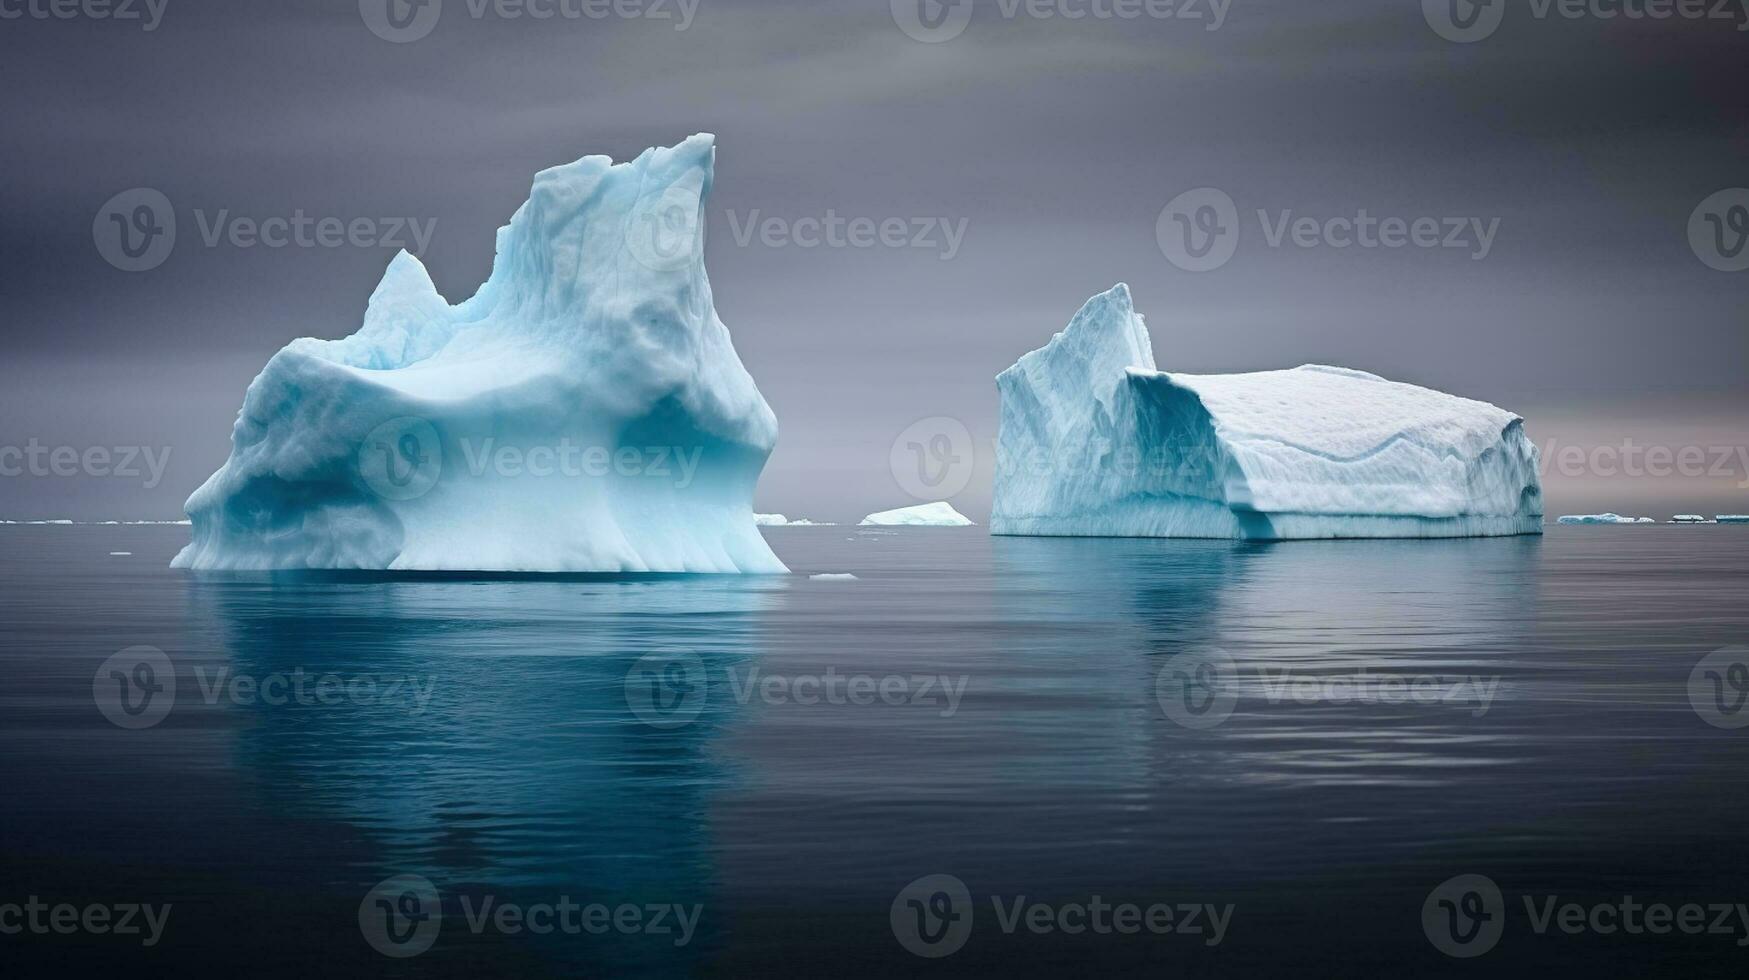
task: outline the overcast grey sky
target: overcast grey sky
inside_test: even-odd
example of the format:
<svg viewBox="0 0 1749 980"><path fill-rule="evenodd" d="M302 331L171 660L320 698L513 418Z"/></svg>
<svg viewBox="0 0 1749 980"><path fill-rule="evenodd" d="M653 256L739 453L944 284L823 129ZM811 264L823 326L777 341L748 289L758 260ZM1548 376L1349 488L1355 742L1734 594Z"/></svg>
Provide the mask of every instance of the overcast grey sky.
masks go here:
<svg viewBox="0 0 1749 980"><path fill-rule="evenodd" d="M1524 415L1541 445L1749 447L1749 273L1710 269L1688 232L1701 202L1749 181L1749 5L1731 0L1730 19L1630 18L1514 0L1488 36L1464 44L1441 35L1491 9L1459 0L1058 0L976 0L968 22L929 0L618 0L622 17L580 0L451 0L406 12L419 39L394 44L373 32L362 0L132 0L141 21L49 16L49 0L0 0L0 330L0 445L169 447L164 478L0 476L0 518L180 517L182 499L220 463L248 380L290 338L352 333L393 247L208 247L202 225L243 216L436 221L423 258L452 302L469 296L490 268L494 231L523 199L535 171L596 152L622 159L701 130L719 135L707 255L719 311L783 428L759 495L759 508L836 521L911 502L888 469L894 437L925 415L960 418L983 446L978 474L955 502L980 522L987 512L996 373L1061 329L1084 298L1121 280L1130 283L1164 369L1211 373L1332 362L1495 402ZM1550 511L1749 511L1747 451L1721 471L1665 478L1549 473ZM149 272L120 272L94 245L94 221L114 194L138 186L162 191L178 218L175 250ZM1239 232L1234 256L1214 271L1185 271L1162 249L1155 225L1168 201L1203 186L1220 189L1236 204ZM828 216L940 221L964 234L895 247L809 247L735 234L758 216L793 220ZM1458 220L1462 247L1331 248L1322 223L1364 211L1373 218ZM1717 265L1740 243L1723 198ZM1317 218L1307 248L1280 221ZM941 24L931 44L913 38L919 23Z"/></svg>

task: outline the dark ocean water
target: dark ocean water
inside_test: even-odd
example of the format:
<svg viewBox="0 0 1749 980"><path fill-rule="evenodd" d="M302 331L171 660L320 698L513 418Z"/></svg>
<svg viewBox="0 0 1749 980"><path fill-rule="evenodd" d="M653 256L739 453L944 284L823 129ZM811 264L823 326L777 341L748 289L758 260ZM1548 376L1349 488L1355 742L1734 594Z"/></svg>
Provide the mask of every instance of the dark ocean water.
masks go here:
<svg viewBox="0 0 1749 980"><path fill-rule="evenodd" d="M854 572L855 582L787 578L203 578L167 569L186 527L0 527L0 927L29 922L5 905L169 905L157 943L84 926L0 934L7 975L64 974L77 965L155 977L197 970L257 976L1012 975L1119 970L1174 976L1531 975L1740 975L1749 964L1749 865L1749 728L1734 729L1749 683L1749 651L1711 654L1749 641L1749 527L1555 527L1542 539L1257 545L1150 540L992 539L977 529L770 529L772 545L798 573ZM1619 909L1626 896L1640 906L1726 905L1694 935L1655 914L1630 933ZM1168 908L1173 931L1116 932L1122 906Z"/></svg>

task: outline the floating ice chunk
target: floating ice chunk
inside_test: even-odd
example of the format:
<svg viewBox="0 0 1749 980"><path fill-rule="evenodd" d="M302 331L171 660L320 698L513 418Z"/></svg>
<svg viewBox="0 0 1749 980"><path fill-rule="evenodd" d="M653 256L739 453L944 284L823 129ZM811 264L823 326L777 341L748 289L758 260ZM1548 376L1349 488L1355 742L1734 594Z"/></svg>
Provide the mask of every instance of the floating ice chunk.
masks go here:
<svg viewBox="0 0 1749 980"><path fill-rule="evenodd" d="M620 165L595 155L538 173L529 198L498 233L493 272L473 297L453 307L440 296L420 261L404 251L390 263L355 335L334 341L299 339L278 352L251 385L233 432L231 458L187 502L194 538L173 564L194 569L290 568L568 572L785 572L755 527L751 506L755 484L777 438L776 418L744 368L716 311L703 262L703 209L713 181L714 137L699 135Z"/></svg>
<svg viewBox="0 0 1749 980"><path fill-rule="evenodd" d="M1676 524L1700 524L1717 523L1708 519L1704 515L1690 514L1680 514L1674 516L1669 523Z"/></svg>
<svg viewBox="0 0 1749 980"><path fill-rule="evenodd" d="M1556 523L1564 525L1633 524L1649 524L1656 523L1653 519L1646 517L1626 517L1610 513L1594 515L1565 515L1558 518Z"/></svg>
<svg viewBox="0 0 1749 980"><path fill-rule="evenodd" d="M816 522L801 518L791 520L780 514L755 514L754 517L756 525L764 527L794 527L817 526L836 526L829 523Z"/></svg>
<svg viewBox="0 0 1749 980"><path fill-rule="evenodd" d="M961 515L948 502L935 502L869 514L860 523L864 526L923 526L954 527L973 526L973 522Z"/></svg>
<svg viewBox="0 0 1749 980"><path fill-rule="evenodd" d="M1536 451L1517 416L1490 405L1344 368L1317 365L1247 374L1199 376L1156 371L1149 333L1121 284L1087 302L1064 331L1002 373L996 381L1002 398L991 533L1015 535L1092 535L1239 538L1439 537L1541 533L1542 508Z"/></svg>
<svg viewBox="0 0 1749 980"><path fill-rule="evenodd" d="M821 581L856 581L858 577L853 574L847 573L818 573L809 576L810 580Z"/></svg>

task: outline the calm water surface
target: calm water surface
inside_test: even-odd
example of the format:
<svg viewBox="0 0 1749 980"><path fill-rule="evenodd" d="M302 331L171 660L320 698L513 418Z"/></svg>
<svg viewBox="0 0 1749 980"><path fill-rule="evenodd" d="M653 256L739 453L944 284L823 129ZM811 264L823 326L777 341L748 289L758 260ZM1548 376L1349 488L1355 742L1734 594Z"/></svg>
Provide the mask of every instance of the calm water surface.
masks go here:
<svg viewBox="0 0 1749 980"><path fill-rule="evenodd" d="M854 572L857 581L730 577L613 579L205 578L165 567L188 533L183 527L0 527L0 902L173 903L160 943L149 950L119 936L0 935L0 959L35 974L91 964L149 975L228 970L248 975L1010 975L1120 969L1188 976L1454 974L1740 975L1749 963L1749 923L1724 936L1537 933L1524 902L1749 903L1748 732L1710 725L1690 702L1690 674L1708 653L1749 642L1749 527L1552 528L1543 539L1258 545L1150 540L993 539L976 529L770 528L771 544L798 573ZM1223 936L1005 931L995 905L1089 903L1233 906ZM536 935L469 923L485 901L527 908L560 903L696 908L695 932ZM1499 945L1474 960L1442 955L1422 926L1430 890L1459 874L1486 875L1504 894ZM367 944L359 912L373 886L393 875L422 875L441 893L442 925L425 953L393 960ZM901 946L889 912L908 883L935 874L956 876L970 895L970 936L951 957L923 960ZM175 665L174 705L155 725L130 731L106 720L93 679L110 655L146 644ZM1214 666L1222 699L1185 701L1196 663ZM330 676L325 698L271 698L275 685Z"/></svg>

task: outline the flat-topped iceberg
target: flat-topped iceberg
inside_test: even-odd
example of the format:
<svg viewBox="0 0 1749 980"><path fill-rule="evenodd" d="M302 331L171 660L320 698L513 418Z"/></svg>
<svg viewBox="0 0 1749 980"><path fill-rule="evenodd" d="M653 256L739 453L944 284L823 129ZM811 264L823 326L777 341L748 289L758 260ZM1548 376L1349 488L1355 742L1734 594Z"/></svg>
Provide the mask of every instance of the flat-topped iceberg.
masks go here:
<svg viewBox="0 0 1749 980"><path fill-rule="evenodd" d="M1749 524L1749 515L1717 515L1715 519L1717 523L1724 524Z"/></svg>
<svg viewBox="0 0 1749 980"><path fill-rule="evenodd" d="M757 526L764 527L801 527L834 526L830 523L817 522L803 518L791 519L782 514L755 514L754 519Z"/></svg>
<svg viewBox="0 0 1749 980"><path fill-rule="evenodd" d="M1557 518L1557 523L1563 525L1587 525L1650 524L1657 523L1650 517L1626 517L1612 513L1592 515L1564 515Z"/></svg>
<svg viewBox="0 0 1749 980"><path fill-rule="evenodd" d="M879 512L868 515L860 522L862 526L918 526L957 527L974 526L973 522L959 513L947 502L934 502L925 504Z"/></svg>
<svg viewBox="0 0 1749 980"><path fill-rule="evenodd" d="M1518 416L1490 405L1344 368L1316 365L1246 374L1197 376L1156 370L1149 336L1124 284L1088 300L1064 331L1002 373L997 379L1001 402L991 533L1009 535L1089 535L1267 539L1374 537L1448 537L1542 533L1542 504L1536 451Z"/></svg>
<svg viewBox="0 0 1749 980"><path fill-rule="evenodd" d="M777 421L738 357L716 310L703 262L703 207L713 183L714 137L700 134L622 165L595 155L537 174L529 198L499 232L492 274L472 298L453 306L441 298L421 262L404 251L391 262L355 334L342 340L299 339L278 352L251 385L233 431L231 457L187 502L194 538L173 564L194 569L349 569L541 572L785 572L755 527L751 505L755 484L777 438Z"/></svg>

